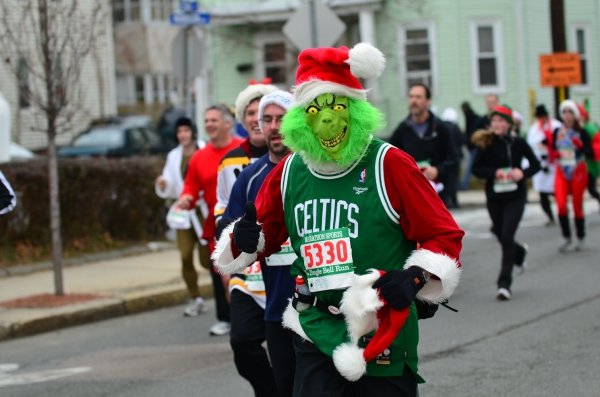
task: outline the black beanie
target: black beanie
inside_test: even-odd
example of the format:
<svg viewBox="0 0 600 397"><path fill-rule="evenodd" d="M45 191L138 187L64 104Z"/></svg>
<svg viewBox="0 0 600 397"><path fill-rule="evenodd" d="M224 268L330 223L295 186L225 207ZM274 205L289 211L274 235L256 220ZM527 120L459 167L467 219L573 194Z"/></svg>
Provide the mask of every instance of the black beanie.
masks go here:
<svg viewBox="0 0 600 397"><path fill-rule="evenodd" d="M192 131L194 138L196 134L196 130L195 126L190 118L186 117L181 117L176 121L175 128L175 132L177 132L177 129L182 126L186 126L190 128Z"/></svg>
<svg viewBox="0 0 600 397"><path fill-rule="evenodd" d="M535 114L534 112L535 117L545 117L549 116L548 112L544 104L538 104L535 108Z"/></svg>

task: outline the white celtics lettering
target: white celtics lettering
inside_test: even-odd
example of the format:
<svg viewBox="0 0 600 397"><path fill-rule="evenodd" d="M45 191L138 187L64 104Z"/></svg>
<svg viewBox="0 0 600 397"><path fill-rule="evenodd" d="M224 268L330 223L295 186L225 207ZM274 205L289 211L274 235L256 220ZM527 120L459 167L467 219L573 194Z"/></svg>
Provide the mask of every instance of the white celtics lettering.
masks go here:
<svg viewBox="0 0 600 397"><path fill-rule="evenodd" d="M294 208L294 217L297 234L301 237L308 233L312 233L344 227L348 227L350 237L355 239L358 235L358 222L357 217L359 213L359 208L357 204L353 203L349 203L343 200L329 199L313 199L297 204Z"/></svg>

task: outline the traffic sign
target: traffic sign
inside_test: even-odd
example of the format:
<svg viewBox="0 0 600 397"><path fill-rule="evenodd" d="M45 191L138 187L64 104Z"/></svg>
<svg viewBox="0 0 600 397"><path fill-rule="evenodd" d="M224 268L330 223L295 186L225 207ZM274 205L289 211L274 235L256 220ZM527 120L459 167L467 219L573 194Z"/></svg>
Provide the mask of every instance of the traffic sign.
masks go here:
<svg viewBox="0 0 600 397"><path fill-rule="evenodd" d="M180 3L180 8L181 12L186 13L194 13L198 11L198 1L196 0L180 0L179 5Z"/></svg>
<svg viewBox="0 0 600 397"><path fill-rule="evenodd" d="M540 55L540 66L541 86L546 87L566 87L573 85L581 84L582 80L581 73L581 65L579 53L571 53L561 52L563 53L544 54Z"/></svg>
<svg viewBox="0 0 600 397"><path fill-rule="evenodd" d="M210 23L211 17L210 13L197 12L195 13L171 13L169 20L170 20L171 25L181 26L196 25L206 25Z"/></svg>
<svg viewBox="0 0 600 397"><path fill-rule="evenodd" d="M283 31L287 38L300 50L312 47L325 47L334 45L345 30L346 26L340 18L320 0L304 0L296 11L290 18L283 27Z"/></svg>

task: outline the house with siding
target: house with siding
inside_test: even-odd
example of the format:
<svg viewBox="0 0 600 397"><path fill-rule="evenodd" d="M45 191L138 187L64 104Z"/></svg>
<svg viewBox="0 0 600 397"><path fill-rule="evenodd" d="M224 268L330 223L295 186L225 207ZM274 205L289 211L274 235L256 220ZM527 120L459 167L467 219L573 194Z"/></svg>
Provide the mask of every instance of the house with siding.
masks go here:
<svg viewBox="0 0 600 397"><path fill-rule="evenodd" d="M510 105L524 116L524 123L529 123L536 103L545 103L550 110L554 104L553 89L540 85L539 54L551 53L550 1L500 0L491 3L478 0L321 0L345 23L346 29L335 44L351 46L361 41L371 42L383 51L387 59L386 69L379 80L364 82L370 89L370 100L387 114L387 127L381 134L385 137L407 114L407 89L413 82L424 82L432 87L433 104L438 113L448 106L459 110L460 102L469 101L477 112L483 113L485 94L497 94L502 102ZM122 20L116 25L117 73L119 105L165 102L167 90L181 91L184 84L195 94L200 125L202 105L217 102L233 103L237 94L250 80L268 77L281 88L290 89L294 82L298 50L281 30L301 4L301 0L204 0L199 2L200 10L212 14L209 25L195 27L194 31L202 43L190 66L197 83L179 81L170 65L164 62L173 53L168 50L179 28L169 26L163 10L161 15L157 10L178 9L179 0L113 0L113 8ZM600 106L597 58L600 47L600 31L596 21L600 20L600 0L564 0L567 50L581 54L583 81L581 85L570 87L570 96L577 101L589 100L591 115L600 118ZM134 64L124 62L121 41L124 37L131 41L126 47L139 49L145 46L149 55ZM136 48L131 19L143 20L146 32ZM154 30L160 34L148 33Z"/></svg>
<svg viewBox="0 0 600 397"><path fill-rule="evenodd" d="M112 25L109 18L105 18L105 27L92 54L85 59L81 72L81 80L83 87L82 101L80 109L71 121L73 129L66 131L59 131L56 141L58 145L68 143L74 135L84 129L92 119L116 113L115 87L114 80L114 56L112 34ZM28 72L26 65L35 62L39 62L39 57L33 56L26 58L20 57L16 54L10 54L4 53L5 56L0 63L0 91L9 103L11 110L11 140L31 150L42 150L47 147L47 136L43 131L39 131L39 120L35 119L35 111L32 105L23 94L23 90L30 89L34 90L32 84L44 84ZM8 15L0 15L0 20L6 17L10 21L19 21L24 9L29 3L16 0L3 0L9 10ZM31 29L25 29L25 42L29 52L34 53L37 33L32 25ZM79 0L80 8L84 13L92 12L96 0ZM35 70L40 69L35 65L30 67ZM17 76L13 72L14 68L18 69ZM0 32L4 30L0 26Z"/></svg>
<svg viewBox="0 0 600 397"><path fill-rule="evenodd" d="M386 69L380 79L371 83L371 100L386 113L387 121L386 136L407 114L407 89L413 82L424 82L432 87L433 103L439 114L446 107L459 109L461 101L469 101L479 113L485 112L483 99L486 94L497 94L502 102L510 105L524 116L524 123L529 123L536 103L544 103L552 110L554 102L553 89L540 84L539 55L552 52L549 1L499 0L491 3L477 0L322 0L346 25L346 30L336 44L351 46L360 41L370 41L383 51L387 59ZM212 14L213 18L210 26L204 28L207 38L207 76L211 100L232 103L238 91L252 78L271 77L276 84L288 88L293 85L298 51L282 32L282 27L299 6L300 1L284 0L254 1L230 0L206 1L201 2L202 9ZM600 118L598 51L600 47L600 30L596 21L600 20L600 0L565 0L565 22L567 50L581 55L583 84L570 87L570 96L579 102L589 99L591 115Z"/></svg>

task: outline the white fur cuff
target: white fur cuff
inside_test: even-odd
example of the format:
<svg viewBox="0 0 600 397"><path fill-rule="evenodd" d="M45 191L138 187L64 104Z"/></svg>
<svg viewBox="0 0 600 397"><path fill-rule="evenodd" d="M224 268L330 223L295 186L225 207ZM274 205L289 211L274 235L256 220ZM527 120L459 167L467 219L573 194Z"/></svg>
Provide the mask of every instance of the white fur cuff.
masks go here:
<svg viewBox="0 0 600 397"><path fill-rule="evenodd" d="M264 250L265 242L265 238L262 230L260 233L257 252L251 254L243 252L236 258L234 257L231 246L232 244L230 236L233 232L234 226L237 220L226 227L223 231L217 243L214 251L211 256L218 271L223 274L233 274L239 272L256 261L258 254Z"/></svg>
<svg viewBox="0 0 600 397"><path fill-rule="evenodd" d="M312 343L311 339L307 336L302 327L299 320L299 314L297 310L293 307L290 298L288 305L283 313L282 322L283 327L289 329L307 341Z"/></svg>
<svg viewBox="0 0 600 397"><path fill-rule="evenodd" d="M431 278L419 292L416 298L433 303L440 303L451 296L459 283L461 274L461 270L456 260L444 254L440 254L424 249L420 249L413 252L407 260L404 266L405 269L416 265L440 279Z"/></svg>

